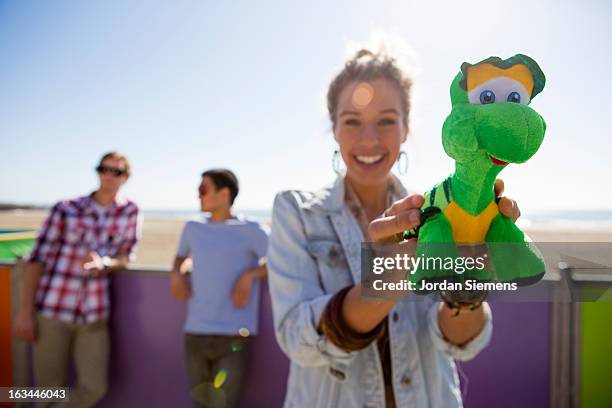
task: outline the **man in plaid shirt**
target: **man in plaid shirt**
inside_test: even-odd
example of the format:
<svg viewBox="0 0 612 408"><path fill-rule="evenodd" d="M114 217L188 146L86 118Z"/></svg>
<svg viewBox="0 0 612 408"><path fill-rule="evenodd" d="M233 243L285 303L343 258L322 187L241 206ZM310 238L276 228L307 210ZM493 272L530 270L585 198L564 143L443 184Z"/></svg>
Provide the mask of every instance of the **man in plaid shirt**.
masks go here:
<svg viewBox="0 0 612 408"><path fill-rule="evenodd" d="M40 231L34 248L25 266L21 305L15 324L15 335L24 341L33 342L34 369L38 386L66 386L69 361L74 358L77 374L77 385L71 390L70 406L81 407L91 406L105 395L107 384L107 370L109 355L109 335L107 323L110 309L109 294L110 272L125 268L133 255L139 234L139 209L133 202L118 197L118 191L130 176L130 163L126 157L115 151L103 156L97 168L100 184L99 189L87 196L59 202L51 210Z"/></svg>

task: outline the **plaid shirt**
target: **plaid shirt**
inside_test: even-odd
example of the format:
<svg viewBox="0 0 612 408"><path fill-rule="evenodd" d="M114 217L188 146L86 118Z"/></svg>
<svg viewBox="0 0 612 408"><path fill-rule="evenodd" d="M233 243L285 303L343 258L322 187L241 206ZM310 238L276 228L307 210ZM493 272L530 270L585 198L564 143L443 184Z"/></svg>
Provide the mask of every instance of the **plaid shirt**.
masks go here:
<svg viewBox="0 0 612 408"><path fill-rule="evenodd" d="M95 251L101 256L117 257L124 256L133 257L139 233L139 211L137 206L129 200L117 200L106 207L106 216L100 219L93 198L93 194L72 200L62 201L53 206L39 233L36 243L28 260L43 263L43 272L36 292L36 302L38 310L45 316L62 321L76 323L89 323L108 318L110 308L109 291L110 276L104 273L95 278L81 267L80 259L91 251Z"/></svg>

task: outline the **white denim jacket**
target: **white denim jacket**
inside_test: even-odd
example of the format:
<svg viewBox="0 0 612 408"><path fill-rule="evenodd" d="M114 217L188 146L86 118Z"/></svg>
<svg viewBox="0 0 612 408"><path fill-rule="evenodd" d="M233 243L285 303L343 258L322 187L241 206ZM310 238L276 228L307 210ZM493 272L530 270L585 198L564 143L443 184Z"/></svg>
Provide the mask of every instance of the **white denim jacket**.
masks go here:
<svg viewBox="0 0 612 408"><path fill-rule="evenodd" d="M291 362L284 407L299 408L374 407L383 408L385 403L382 367L375 342L359 352L344 352L317 331L322 311L332 296L341 289L360 281L360 264L362 231L344 202L345 191L344 179L341 175L332 185L318 192L284 191L276 196L273 209L272 226L267 258L276 337L280 346ZM397 407L461 407L462 403L457 372L453 359L464 361L471 359L489 343L492 331L491 310L485 305L486 325L479 335L461 349L445 341L437 323L438 303L426 297L427 301L402 300L395 305L388 317L394 395Z"/></svg>

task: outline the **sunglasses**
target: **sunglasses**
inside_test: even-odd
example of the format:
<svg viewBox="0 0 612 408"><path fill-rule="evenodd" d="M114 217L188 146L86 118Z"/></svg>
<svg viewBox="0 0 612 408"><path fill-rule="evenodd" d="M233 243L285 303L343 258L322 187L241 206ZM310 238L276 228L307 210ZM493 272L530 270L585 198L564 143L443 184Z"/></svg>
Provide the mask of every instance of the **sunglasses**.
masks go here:
<svg viewBox="0 0 612 408"><path fill-rule="evenodd" d="M200 185L198 189L199 195L200 197L205 195L208 191L207 187L203 185Z"/></svg>
<svg viewBox="0 0 612 408"><path fill-rule="evenodd" d="M96 166L96 171L100 174L111 174L116 177L119 177L124 175L127 174L127 171L123 169L115 168L101 165L97 167Z"/></svg>

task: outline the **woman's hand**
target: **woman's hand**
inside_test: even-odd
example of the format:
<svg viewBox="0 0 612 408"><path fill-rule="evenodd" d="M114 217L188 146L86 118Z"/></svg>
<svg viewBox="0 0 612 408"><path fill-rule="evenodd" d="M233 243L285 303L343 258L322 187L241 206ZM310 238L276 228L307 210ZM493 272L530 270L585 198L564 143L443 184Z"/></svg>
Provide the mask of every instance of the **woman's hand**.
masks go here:
<svg viewBox="0 0 612 408"><path fill-rule="evenodd" d="M393 203L385 212L382 217L375 220L370 223L368 228L371 240L374 242L396 242L401 241L403 232L416 227L420 225L420 208L424 202L424 196L417 194L413 194ZM517 204L514 200L502 196L504 189L504 183L500 178L495 181L494 188L496 197L500 197L498 204L499 211L505 216L515 221L520 217L520 211Z"/></svg>
<svg viewBox="0 0 612 408"><path fill-rule="evenodd" d="M515 222L519 218L521 214L517 204L514 200L502 196L504 189L504 182L500 179L496 179L494 186L495 196L500 198L498 205L499 211L505 216L511 219Z"/></svg>
<svg viewBox="0 0 612 408"><path fill-rule="evenodd" d="M382 217L375 220L370 223L368 228L370 239L374 242L398 242L403 239L402 235L404 231L414 228L420 225L420 208L424 202L424 196L417 194L413 194L393 203L385 212Z"/></svg>

